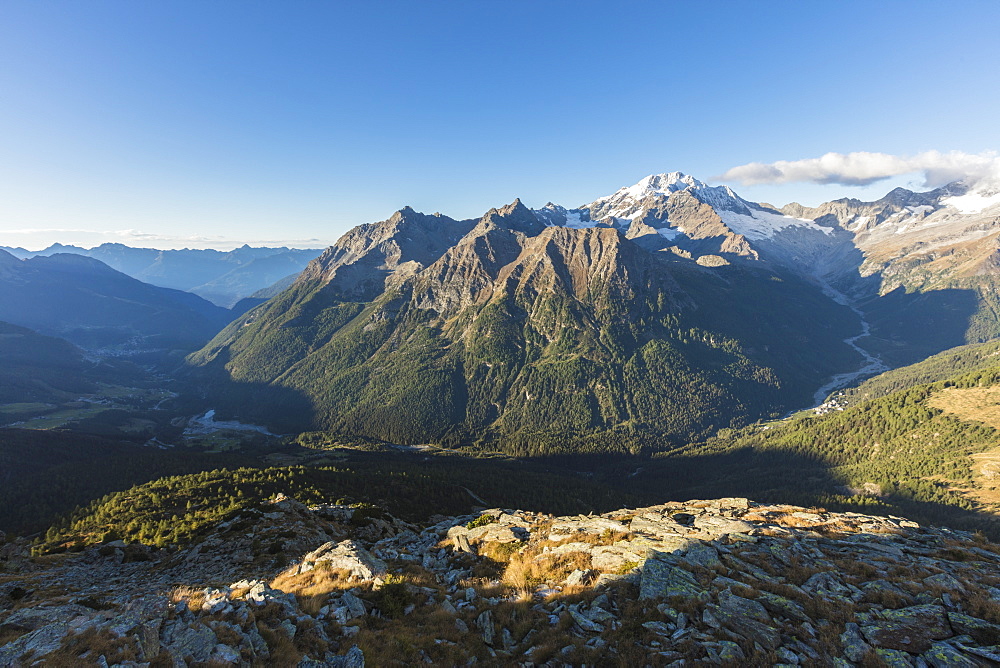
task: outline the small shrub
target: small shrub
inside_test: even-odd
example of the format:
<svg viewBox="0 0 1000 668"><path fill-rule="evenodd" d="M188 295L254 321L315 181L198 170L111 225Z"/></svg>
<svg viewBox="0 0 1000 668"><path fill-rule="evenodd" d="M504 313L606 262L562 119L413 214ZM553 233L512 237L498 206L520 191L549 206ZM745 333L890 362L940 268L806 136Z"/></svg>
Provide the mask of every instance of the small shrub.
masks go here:
<svg viewBox="0 0 1000 668"><path fill-rule="evenodd" d="M471 530L472 529L496 523L496 521L491 515L483 514L466 524L466 528Z"/></svg>
<svg viewBox="0 0 1000 668"><path fill-rule="evenodd" d="M385 582L382 587L372 594L375 604L383 615L391 619L399 618L404 614L405 608L413 602L413 597L402 577L390 574L385 578Z"/></svg>
<svg viewBox="0 0 1000 668"><path fill-rule="evenodd" d="M624 575L628 574L635 569L639 567L639 562L635 561L626 561L619 567L616 573L620 575Z"/></svg>
<svg viewBox="0 0 1000 668"><path fill-rule="evenodd" d="M354 511L349 522L351 526L356 527L366 526L376 520L385 520L388 516L385 510L373 504L367 503L358 503L353 506Z"/></svg>

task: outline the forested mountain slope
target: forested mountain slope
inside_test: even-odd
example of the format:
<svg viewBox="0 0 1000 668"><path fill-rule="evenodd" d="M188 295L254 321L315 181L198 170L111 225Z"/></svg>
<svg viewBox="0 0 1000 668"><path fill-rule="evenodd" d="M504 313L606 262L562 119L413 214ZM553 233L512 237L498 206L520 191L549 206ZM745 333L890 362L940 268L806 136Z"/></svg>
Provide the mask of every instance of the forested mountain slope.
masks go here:
<svg viewBox="0 0 1000 668"><path fill-rule="evenodd" d="M919 385L948 379L960 374L986 369L1000 365L1000 340L995 339L984 343L967 345L950 349L911 365L891 370L869 379L853 387L846 388L838 394L838 402L844 405L852 405L868 399L873 399L884 396L893 392Z"/></svg>
<svg viewBox="0 0 1000 668"><path fill-rule="evenodd" d="M561 451L659 449L800 405L824 378L856 363L856 356L841 340L860 328L855 315L794 274L760 265L728 263L707 267L682 256L640 245L615 228L550 226L517 201L476 221L459 221L402 210L383 223L356 229L315 261L292 287L230 325L190 360L228 400L221 403L287 430L312 427L366 435L401 443L499 446L519 455Z"/></svg>
<svg viewBox="0 0 1000 668"><path fill-rule="evenodd" d="M938 382L918 384L820 416L803 416L729 432L664 458L658 465L645 468L636 478L638 488L666 490L673 498L688 498L710 489L717 493L740 493L741 489L791 502L871 506L929 521L933 520L999 535L1000 474L1000 364L984 369L956 374ZM882 389L875 378L871 386Z"/></svg>

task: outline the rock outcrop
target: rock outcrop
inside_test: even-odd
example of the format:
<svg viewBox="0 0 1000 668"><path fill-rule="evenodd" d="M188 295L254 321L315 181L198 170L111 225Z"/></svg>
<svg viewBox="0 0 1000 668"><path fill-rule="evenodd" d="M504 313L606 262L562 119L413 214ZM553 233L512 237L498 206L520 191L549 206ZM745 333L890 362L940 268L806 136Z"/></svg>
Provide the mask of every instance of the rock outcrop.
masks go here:
<svg viewBox="0 0 1000 668"><path fill-rule="evenodd" d="M148 561L120 561L114 550L99 549L40 564L0 582L0 667L30 665L38 661L78 665L251 665L350 666L404 664L465 665L474 660L493 665L790 665L991 666L1000 660L1000 547L970 533L920 526L905 519L764 504L733 498L677 503L590 516L558 517L509 509L484 510L476 515L448 518L422 528L382 517L377 524L352 521L352 509L335 506L307 507L285 498L272 511L229 519L206 541L181 553L150 552ZM197 558L209 552L223 561L240 540L228 527L248 521L243 533L264 534L289 519L294 514L304 531L323 526L328 537L281 571L252 560L241 566L257 573L236 581L216 579L227 572Z"/></svg>

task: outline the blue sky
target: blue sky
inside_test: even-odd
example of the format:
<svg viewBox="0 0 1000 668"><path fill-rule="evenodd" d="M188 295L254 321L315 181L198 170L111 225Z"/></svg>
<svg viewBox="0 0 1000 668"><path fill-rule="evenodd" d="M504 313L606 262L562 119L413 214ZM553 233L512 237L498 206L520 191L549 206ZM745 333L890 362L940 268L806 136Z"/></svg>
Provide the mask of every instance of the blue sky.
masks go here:
<svg viewBox="0 0 1000 668"><path fill-rule="evenodd" d="M91 245L107 240L162 247L281 243L324 246L355 224L386 218L403 205L469 218L519 197L529 205L580 205L654 172L680 170L707 181L739 165L819 158L826 153L876 152L905 157L936 150L977 154L1000 149L1000 43L998 2L506 2L124 2L6 1L0 9L0 245L35 247L57 240ZM896 185L921 186L921 174L900 174L864 187L802 183L732 185L746 198L780 204L795 200L811 204L841 196L876 198Z"/></svg>

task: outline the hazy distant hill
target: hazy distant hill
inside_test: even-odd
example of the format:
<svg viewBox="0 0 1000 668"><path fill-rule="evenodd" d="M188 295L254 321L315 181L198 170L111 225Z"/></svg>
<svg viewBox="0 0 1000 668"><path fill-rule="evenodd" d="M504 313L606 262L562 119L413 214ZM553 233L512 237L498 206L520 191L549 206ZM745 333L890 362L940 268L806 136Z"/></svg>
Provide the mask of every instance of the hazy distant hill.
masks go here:
<svg viewBox="0 0 1000 668"><path fill-rule="evenodd" d="M139 367L126 361L114 359L93 359L65 339L42 335L30 329L0 321L0 405L0 424L6 424L33 415L44 413L46 408L76 400L82 395L100 390L99 383L118 384L140 383L149 380L145 372Z"/></svg>
<svg viewBox="0 0 1000 668"><path fill-rule="evenodd" d="M70 254L59 254L20 260L5 251L0 251L0 319L50 335L59 336L87 349L112 349L121 353L148 350L193 349L208 339L232 317L230 312L190 293L149 285L121 273L94 259Z"/></svg>
<svg viewBox="0 0 1000 668"><path fill-rule="evenodd" d="M299 275L299 271L295 273L286 276L267 287L260 289L249 296L242 299L232 306L231 309L235 315L241 315L256 306L279 294L288 288L292 286Z"/></svg>
<svg viewBox="0 0 1000 668"><path fill-rule="evenodd" d="M69 245L55 244L41 251L30 251L20 248L1 247L20 259L66 253L86 256L96 259L121 272L152 285L193 292L218 305L229 308L241 299L269 286L289 275L301 272L309 262L320 253L320 249L253 248L248 245L228 251L192 249L164 250L131 247L115 243L108 243L89 249Z"/></svg>

